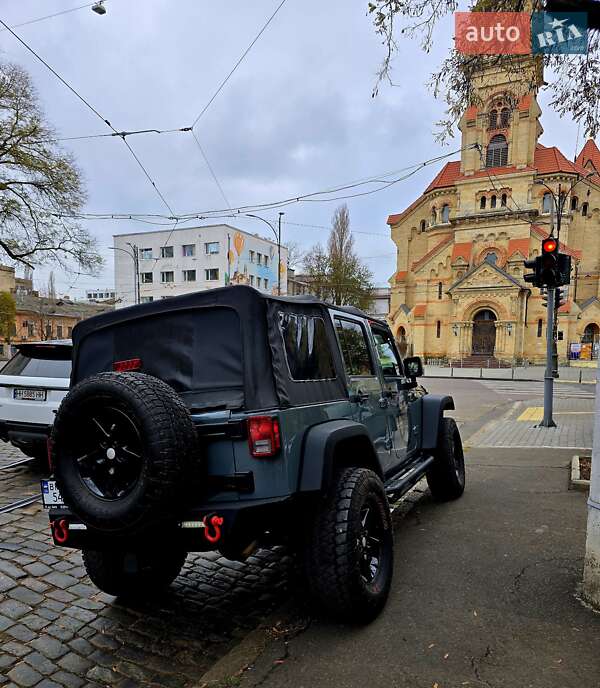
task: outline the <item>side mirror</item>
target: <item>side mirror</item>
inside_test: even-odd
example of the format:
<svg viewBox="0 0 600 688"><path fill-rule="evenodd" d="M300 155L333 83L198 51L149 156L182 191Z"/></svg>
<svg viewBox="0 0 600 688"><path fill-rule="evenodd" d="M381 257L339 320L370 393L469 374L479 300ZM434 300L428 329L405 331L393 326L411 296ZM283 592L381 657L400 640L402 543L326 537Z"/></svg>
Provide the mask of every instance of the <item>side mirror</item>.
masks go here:
<svg viewBox="0 0 600 688"><path fill-rule="evenodd" d="M420 377L424 375L424 371L422 362L420 357L408 357L403 360L404 365L405 373L408 378L415 378Z"/></svg>

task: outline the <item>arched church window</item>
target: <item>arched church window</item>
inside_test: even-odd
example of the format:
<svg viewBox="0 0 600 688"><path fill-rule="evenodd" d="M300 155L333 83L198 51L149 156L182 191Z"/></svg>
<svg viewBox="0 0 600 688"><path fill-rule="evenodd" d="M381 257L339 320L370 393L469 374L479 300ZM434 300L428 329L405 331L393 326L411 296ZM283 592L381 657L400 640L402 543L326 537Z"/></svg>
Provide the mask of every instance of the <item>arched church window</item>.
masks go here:
<svg viewBox="0 0 600 688"><path fill-rule="evenodd" d="M496 208L497 203L497 199L496 195L492 195L491 198L490 207L492 208Z"/></svg>
<svg viewBox="0 0 600 688"><path fill-rule="evenodd" d="M441 222L444 223L448 223L449 221L450 207L447 203L442 206L441 213Z"/></svg>
<svg viewBox="0 0 600 688"><path fill-rule="evenodd" d="M443 286L442 282L438 282L438 300L441 300L442 298L442 294Z"/></svg>
<svg viewBox="0 0 600 688"><path fill-rule="evenodd" d="M420 231L422 232L426 230L426 222L425 220L421 220L420 225Z"/></svg>
<svg viewBox="0 0 600 688"><path fill-rule="evenodd" d="M491 110L489 114L489 118L488 129L493 130L493 129L497 129L497 110L493 109L494 110Z"/></svg>
<svg viewBox="0 0 600 688"><path fill-rule="evenodd" d="M507 128L509 127L510 119L510 110L507 108L503 108L500 113L500 128Z"/></svg>
<svg viewBox="0 0 600 688"><path fill-rule="evenodd" d="M485 196L482 196L480 200L480 209L485 209L487 200Z"/></svg>
<svg viewBox="0 0 600 688"><path fill-rule="evenodd" d="M437 212L435 207L433 207L431 211L431 224L434 225L437 223Z"/></svg>
<svg viewBox="0 0 600 688"><path fill-rule="evenodd" d="M583 334L582 343L597 343L600 338L600 329L598 325L594 323L589 323L586 327Z"/></svg>
<svg viewBox="0 0 600 688"><path fill-rule="evenodd" d="M542 319L539 319L537 325L537 337L540 338L542 337L543 323Z"/></svg>
<svg viewBox="0 0 600 688"><path fill-rule="evenodd" d="M495 265L497 263L498 257L497 253L493 251L491 251L485 255L485 262Z"/></svg>
<svg viewBox="0 0 600 688"><path fill-rule="evenodd" d="M441 321L438 320L436 323L436 338L440 338L441 336Z"/></svg>
<svg viewBox="0 0 600 688"><path fill-rule="evenodd" d="M506 207L507 205L507 194L502 194L501 199L501 205L502 207Z"/></svg>
<svg viewBox="0 0 600 688"><path fill-rule="evenodd" d="M508 162L508 145L505 136L501 135L496 135L491 139L487 149L486 164L487 168L494 167L499 167L506 166Z"/></svg>
<svg viewBox="0 0 600 688"><path fill-rule="evenodd" d="M588 214L589 204L586 202L582 204L582 216L587 217Z"/></svg>
<svg viewBox="0 0 600 688"><path fill-rule="evenodd" d="M573 211L577 210L578 206L578 197L576 196L572 196L571 201L571 210Z"/></svg>
<svg viewBox="0 0 600 688"><path fill-rule="evenodd" d="M550 213L551 211L552 204L553 200L552 198L552 194L548 192L544 193L543 198L542 209L544 213Z"/></svg>

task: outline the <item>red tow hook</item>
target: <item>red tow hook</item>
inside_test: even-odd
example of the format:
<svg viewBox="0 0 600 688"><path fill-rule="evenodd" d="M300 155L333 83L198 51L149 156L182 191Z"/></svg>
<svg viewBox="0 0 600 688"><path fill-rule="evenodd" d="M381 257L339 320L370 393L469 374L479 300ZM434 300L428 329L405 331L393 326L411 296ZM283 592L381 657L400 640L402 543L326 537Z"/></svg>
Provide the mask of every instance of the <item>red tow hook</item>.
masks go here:
<svg viewBox="0 0 600 688"><path fill-rule="evenodd" d="M51 523L52 533L53 531L54 540L59 544L63 544L68 541L69 533L69 522L65 519L60 519Z"/></svg>
<svg viewBox="0 0 600 688"><path fill-rule="evenodd" d="M204 535L207 541L211 543L215 543L219 541L221 537L221 526L223 525L224 519L216 514L214 515L208 515L203 518L204 528ZM211 528L214 529L214 533L209 532Z"/></svg>

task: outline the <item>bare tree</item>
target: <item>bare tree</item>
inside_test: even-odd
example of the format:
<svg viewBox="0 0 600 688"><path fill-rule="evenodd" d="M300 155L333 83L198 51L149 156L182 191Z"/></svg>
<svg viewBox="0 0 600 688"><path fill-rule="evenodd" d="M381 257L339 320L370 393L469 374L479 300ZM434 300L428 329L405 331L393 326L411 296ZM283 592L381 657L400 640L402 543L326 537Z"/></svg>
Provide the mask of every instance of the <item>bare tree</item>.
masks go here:
<svg viewBox="0 0 600 688"><path fill-rule="evenodd" d="M307 273L310 277L311 287L315 294L338 305L354 305L361 308L368 308L372 299L372 273L356 254L354 248L354 238L351 233L349 211L345 204L337 207L332 219L332 227L326 250L318 243L305 256L304 263Z"/></svg>
<svg viewBox="0 0 600 688"><path fill-rule="evenodd" d="M538 57L548 69L546 76L551 80L543 85L552 93L551 106L562 116L568 115L581 124L585 135L594 138L600 131L600 31L590 29L588 39L588 50L586 54L547 54ZM377 94L381 81L392 83L392 62L397 49L397 41L403 38L419 40L423 50L428 53L432 45L434 28L441 18L456 11L459 4L457 0L370 0L367 11L372 15L376 32L382 37L385 53L379 72L373 95ZM437 97L442 93L447 105L446 118L439 122L439 139L443 141L454 135L455 126L468 105L481 105L473 85L473 77L489 64L498 64L515 76L515 85L521 84L524 91L530 90L535 77L532 73L530 83L522 78L522 57L515 55L494 56L464 55L453 50L430 79L429 86ZM543 9L543 1L536 0L475 0L470 7L474 11L486 11L519 12Z"/></svg>
<svg viewBox="0 0 600 688"><path fill-rule="evenodd" d="M0 248L8 258L29 266L50 261L56 262L64 266L73 261L84 269L93 272L101 266L102 260L97 251L95 239L76 221L85 199L81 175L71 155L62 150L57 143L55 131L45 121L28 74L21 67L8 63L0 63Z"/></svg>
<svg viewBox="0 0 600 688"><path fill-rule="evenodd" d="M287 264L290 269L294 269L303 263L305 253L302 249L299 243L294 241L287 241L284 245L288 252Z"/></svg>

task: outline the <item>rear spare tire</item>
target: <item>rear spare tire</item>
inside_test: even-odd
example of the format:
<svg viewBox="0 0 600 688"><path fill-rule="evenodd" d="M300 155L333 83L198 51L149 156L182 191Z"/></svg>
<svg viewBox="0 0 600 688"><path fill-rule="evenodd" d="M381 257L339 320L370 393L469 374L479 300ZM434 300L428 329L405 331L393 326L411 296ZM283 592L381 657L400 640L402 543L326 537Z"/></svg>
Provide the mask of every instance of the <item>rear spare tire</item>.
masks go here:
<svg viewBox="0 0 600 688"><path fill-rule="evenodd" d="M132 532L173 515L181 505L181 500L196 444L196 435L189 411L172 388L161 380L141 373L101 373L90 377L77 384L65 397L58 411L52 434L53 465L57 483L66 505L86 524L99 530L122 533Z"/></svg>

